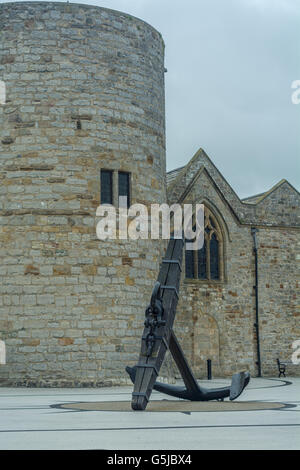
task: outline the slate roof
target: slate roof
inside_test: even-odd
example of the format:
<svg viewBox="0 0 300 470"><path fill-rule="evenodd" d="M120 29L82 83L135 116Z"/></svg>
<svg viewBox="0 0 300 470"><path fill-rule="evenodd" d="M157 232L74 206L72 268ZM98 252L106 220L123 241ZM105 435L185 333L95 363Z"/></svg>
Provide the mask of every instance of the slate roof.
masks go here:
<svg viewBox="0 0 300 470"><path fill-rule="evenodd" d="M172 182L173 182L180 172L180 171L185 167L183 166L176 169L170 170L172 171L167 172L166 177L167 182L167 186Z"/></svg>

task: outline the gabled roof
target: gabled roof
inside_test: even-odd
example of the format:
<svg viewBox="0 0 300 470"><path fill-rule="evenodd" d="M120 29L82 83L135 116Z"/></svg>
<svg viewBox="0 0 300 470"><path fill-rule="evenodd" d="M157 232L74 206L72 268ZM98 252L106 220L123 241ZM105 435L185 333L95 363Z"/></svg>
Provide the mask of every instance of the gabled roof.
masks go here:
<svg viewBox="0 0 300 470"><path fill-rule="evenodd" d="M186 165L173 171L175 173L168 186L168 194L171 199L174 197L178 200L183 192L185 192L187 187L194 179L201 166L204 166L222 193L223 192L230 193L232 199L234 199L238 202L241 203L240 199L223 176L215 166L204 150L200 148Z"/></svg>
<svg viewBox="0 0 300 470"><path fill-rule="evenodd" d="M181 203L188 195L192 190L193 186L197 183L201 174L204 171L214 187L223 200L229 207L231 211L241 224L299 227L299 220L300 194L288 181L284 179L280 181L268 191L245 198L242 201L223 176L215 166L203 149L200 148L189 162L184 166L173 170L167 173L167 190L169 203ZM288 208L288 211L282 212L284 208Z"/></svg>
<svg viewBox="0 0 300 470"><path fill-rule="evenodd" d="M256 195L250 196L247 197L242 199L242 202L249 204L256 204L259 199L266 194L265 191L264 193L260 193Z"/></svg>
<svg viewBox="0 0 300 470"><path fill-rule="evenodd" d="M243 199L243 202L250 204L257 204L261 202L266 198L268 197L274 192L280 189L283 185L287 185L287 187L290 191L294 192L299 195L299 193L286 179L282 179L277 183L269 190L263 193L248 197Z"/></svg>

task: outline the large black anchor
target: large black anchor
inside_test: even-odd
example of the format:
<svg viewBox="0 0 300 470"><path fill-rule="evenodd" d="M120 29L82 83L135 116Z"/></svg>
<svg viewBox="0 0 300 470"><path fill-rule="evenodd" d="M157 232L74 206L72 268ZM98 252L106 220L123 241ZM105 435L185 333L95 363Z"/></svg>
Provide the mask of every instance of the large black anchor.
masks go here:
<svg viewBox="0 0 300 470"><path fill-rule="evenodd" d="M133 367L125 367L134 385L132 408L136 410L142 410L146 408L152 389L178 398L196 401L223 400L227 397L231 400L235 400L243 391L250 381L250 373L245 371L234 374L230 386L219 388L205 388L200 386L196 380L172 328L176 310L180 277L183 244L181 240L173 240L169 242L166 255L158 279L153 288L150 303L145 312L146 318L144 324L145 328L142 338L142 345L139 363ZM155 380L158 375L167 348L168 348L182 376L184 386L176 386L162 383ZM165 265L169 264L168 270Z"/></svg>

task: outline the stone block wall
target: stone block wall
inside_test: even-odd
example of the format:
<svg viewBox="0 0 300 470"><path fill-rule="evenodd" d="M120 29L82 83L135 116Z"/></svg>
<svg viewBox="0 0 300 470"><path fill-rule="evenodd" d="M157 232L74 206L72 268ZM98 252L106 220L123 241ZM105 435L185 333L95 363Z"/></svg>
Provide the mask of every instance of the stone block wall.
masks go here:
<svg viewBox="0 0 300 470"><path fill-rule="evenodd" d="M160 33L139 19L119 12L86 5L40 2L0 4L0 77L6 83L7 101L0 109L0 259L0 338L6 342L7 364L0 368L0 383L15 385L96 385L127 381L125 366L134 363L138 356L145 309L149 300L161 255L160 241L99 241L96 236L96 209L100 203L100 169L129 172L131 177L131 202L160 203L166 200L165 175L164 45Z"/></svg>
<svg viewBox="0 0 300 470"><path fill-rule="evenodd" d="M164 44L160 34L144 22L126 14L93 6L50 2L0 3L0 79L6 82L7 102L0 110L0 339L6 342L7 364L0 367L0 385L60 386L95 386L129 383L125 370L125 365L134 365L138 357L145 312L166 244L158 240L101 241L96 238L96 210L100 202L100 170L127 171L131 178L131 203L166 203L164 84ZM298 290L299 286L299 193L284 180L262 197L241 201L202 149L172 178L168 193L169 203L204 203L215 214L222 231L224 276L219 282L184 279L184 266L175 325L175 331L197 377L206 377L206 360L211 358L213 376L228 376L245 369L256 376L255 293L253 288L255 281L252 227L258 227L258 279L260 342L263 375L277 375L276 357L290 361L293 341L300 339ZM168 357L160 375L172 375L175 369ZM289 373L299 376L299 365L289 369ZM118 201L114 184L114 202Z"/></svg>
<svg viewBox="0 0 300 470"><path fill-rule="evenodd" d="M251 231L249 227L243 227L237 223L229 207L216 191L208 176L203 171L183 203L203 203L214 213L217 218L223 233L223 246L224 256L222 262L224 266L224 279L219 281L207 281L195 279L185 279L184 270L181 285L180 297L175 324L175 329L196 375L201 378L205 377L207 373L207 359L212 359L212 370L214 376L229 376L240 370L249 370L251 374L255 373L255 345L253 331L253 324L255 320L253 284L254 286L254 268Z"/></svg>
<svg viewBox="0 0 300 470"><path fill-rule="evenodd" d="M299 314L299 217L300 197L296 190L290 186L288 182L282 182L256 204L246 204L241 202L204 153L200 151L197 158L193 158L175 182L171 181L169 197L174 201L175 195L181 203L202 203L208 207L217 218L223 231L224 247L224 279L220 281L207 281L182 278L181 294L175 326L176 331L197 377L207 377L207 358L212 360L213 376L228 376L239 370L249 370L252 375L257 376L257 339L254 324L256 320L255 299L255 260L253 250L252 226L258 228L257 237L258 271L258 304L261 368L262 376L278 376L276 357L291 363L293 350L293 342L300 339ZM289 365L288 375L300 375L300 365ZM234 208L230 203L235 198Z"/></svg>

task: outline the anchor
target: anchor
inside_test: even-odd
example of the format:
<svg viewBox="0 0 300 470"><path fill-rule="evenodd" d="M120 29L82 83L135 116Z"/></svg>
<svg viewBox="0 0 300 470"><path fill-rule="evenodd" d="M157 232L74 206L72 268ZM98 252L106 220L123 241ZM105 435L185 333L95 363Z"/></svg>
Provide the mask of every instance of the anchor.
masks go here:
<svg viewBox="0 0 300 470"><path fill-rule="evenodd" d="M142 335L141 348L138 364L133 367L126 366L126 371L134 385L131 404L133 410L145 410L150 398L153 389L162 393L175 397L192 401L205 401L214 400L223 401L227 396L231 400L235 400L243 391L250 381L250 375L248 371L244 371L234 374L230 386L219 388L208 389L199 385L191 369L173 330L173 326L179 295L179 290L184 242L182 238L171 238L156 281L151 296L150 303L145 312L144 330ZM180 372L185 386L176 386L162 383L156 381L161 366L168 348Z"/></svg>

